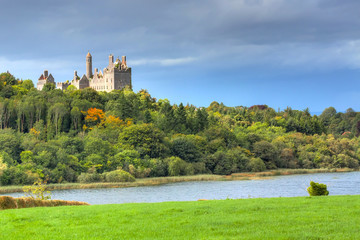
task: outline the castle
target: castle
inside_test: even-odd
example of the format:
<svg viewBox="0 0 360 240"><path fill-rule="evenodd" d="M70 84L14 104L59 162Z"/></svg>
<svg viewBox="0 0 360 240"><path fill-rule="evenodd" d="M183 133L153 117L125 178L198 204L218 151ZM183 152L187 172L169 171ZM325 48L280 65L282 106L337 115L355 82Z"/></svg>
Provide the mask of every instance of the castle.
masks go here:
<svg viewBox="0 0 360 240"><path fill-rule="evenodd" d="M117 58L114 63L114 56L111 54L109 57L109 65L101 71L96 68L94 70L94 74L92 71L92 57L89 51L86 57L86 73L81 78L77 75L77 71L74 71L74 75L71 81L57 83L57 88L63 90L64 90L71 85L75 86L78 89L83 89L89 87L95 90L100 91L104 91L109 92L115 89L121 89L128 85L132 89L131 72L131 68L128 67L126 61L126 56L122 56L121 62L119 58ZM52 79L52 83L54 83L54 79L51 75L47 78L49 80L40 80L41 76L38 82L37 89L41 90L44 84L51 81L50 76ZM43 73L47 75L46 69Z"/></svg>
<svg viewBox="0 0 360 240"><path fill-rule="evenodd" d="M37 87L38 90L42 90L43 86L47 83L50 83L55 84L54 78L51 73L49 76L48 71L49 70L44 70L44 71L43 75L42 73L38 80Z"/></svg>

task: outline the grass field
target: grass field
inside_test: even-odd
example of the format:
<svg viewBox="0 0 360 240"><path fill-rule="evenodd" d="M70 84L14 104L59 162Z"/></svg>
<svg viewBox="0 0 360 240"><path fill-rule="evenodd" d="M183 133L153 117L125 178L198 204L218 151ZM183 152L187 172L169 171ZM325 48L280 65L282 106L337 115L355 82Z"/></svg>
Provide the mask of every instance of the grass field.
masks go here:
<svg viewBox="0 0 360 240"><path fill-rule="evenodd" d="M327 197L310 197L230 200L134 204L104 205L17 209L0 211L0 233L1 239L360 239L360 196L329 196Z"/></svg>

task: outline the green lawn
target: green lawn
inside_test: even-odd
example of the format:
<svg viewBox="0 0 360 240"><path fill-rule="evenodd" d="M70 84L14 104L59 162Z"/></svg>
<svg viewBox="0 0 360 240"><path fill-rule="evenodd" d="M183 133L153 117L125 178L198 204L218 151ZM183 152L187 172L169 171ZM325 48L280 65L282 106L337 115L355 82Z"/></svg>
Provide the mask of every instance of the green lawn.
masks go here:
<svg viewBox="0 0 360 240"><path fill-rule="evenodd" d="M43 208L16 209L0 211L0 233L1 239L360 239L360 196L330 196L326 197L310 197L233 200L159 203L80 206Z"/></svg>

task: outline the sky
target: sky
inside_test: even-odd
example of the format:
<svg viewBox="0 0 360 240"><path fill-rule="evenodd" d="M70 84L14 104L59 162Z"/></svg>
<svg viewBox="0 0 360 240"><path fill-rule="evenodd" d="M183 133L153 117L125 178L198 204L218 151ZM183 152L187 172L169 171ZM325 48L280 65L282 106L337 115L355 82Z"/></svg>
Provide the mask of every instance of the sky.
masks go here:
<svg viewBox="0 0 360 240"><path fill-rule="evenodd" d="M89 50L92 55L94 68L104 69L107 65L109 53L118 56L126 55L128 64L132 69L132 80L134 92L145 88L157 99L168 98L172 104L187 103L197 106L207 106L213 101L222 102L228 106L250 106L258 104L265 104L277 110L289 107L300 110L307 108L312 112L320 112L333 105L339 112L351 108L360 111L360 15L360 1L356 0L188 0L177 1L161 0L142 1L104 0L32 0L0 0L0 24L1 28L0 47L0 72L10 71L15 77L36 81L45 68L54 76L56 83L72 79L74 69L81 75L85 73L85 56Z"/></svg>

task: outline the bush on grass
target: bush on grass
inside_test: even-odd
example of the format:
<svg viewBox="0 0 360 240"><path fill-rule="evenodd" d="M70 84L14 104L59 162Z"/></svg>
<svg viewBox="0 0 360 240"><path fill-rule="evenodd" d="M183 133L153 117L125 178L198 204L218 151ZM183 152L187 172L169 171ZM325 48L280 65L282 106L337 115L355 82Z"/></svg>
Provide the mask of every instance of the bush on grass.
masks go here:
<svg viewBox="0 0 360 240"><path fill-rule="evenodd" d="M327 189L327 185L318 183L311 181L310 183L310 187L307 188L307 190L310 196L325 196L329 195L329 191Z"/></svg>

